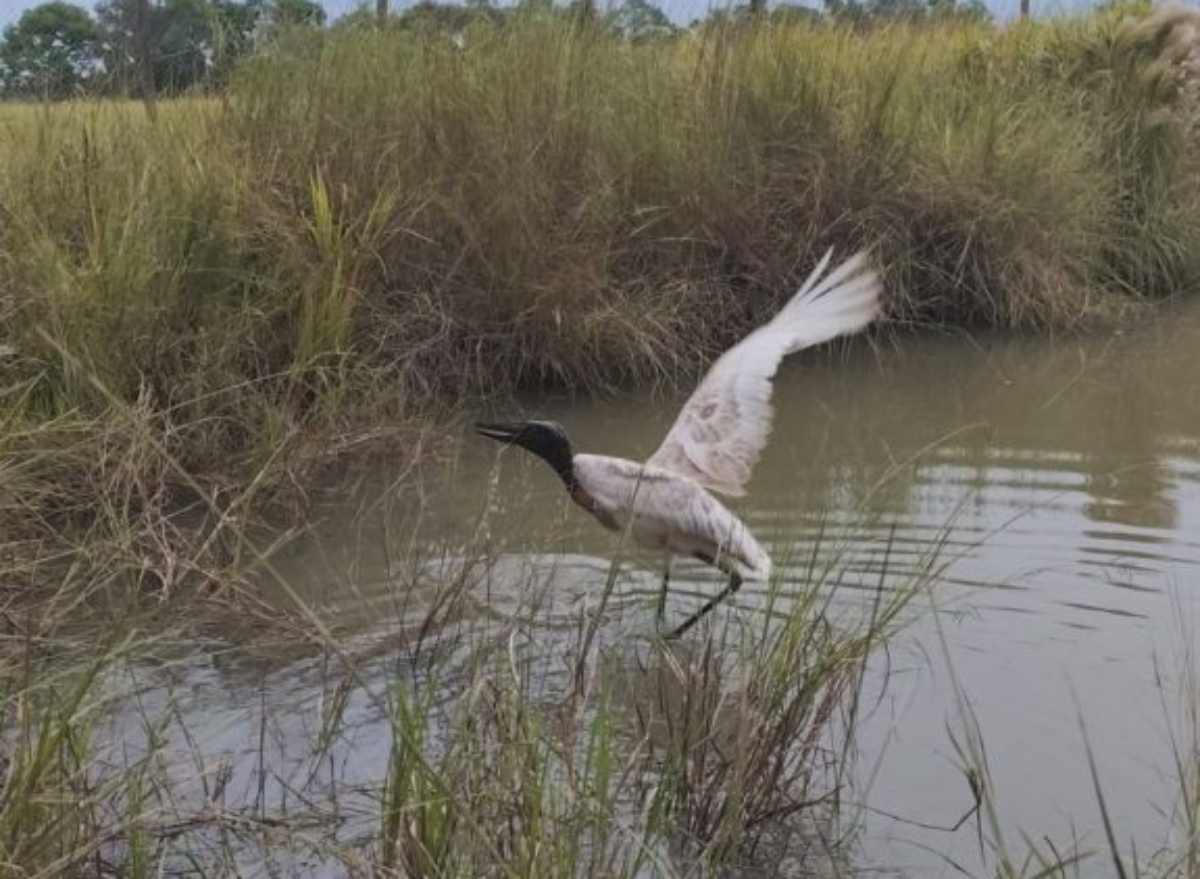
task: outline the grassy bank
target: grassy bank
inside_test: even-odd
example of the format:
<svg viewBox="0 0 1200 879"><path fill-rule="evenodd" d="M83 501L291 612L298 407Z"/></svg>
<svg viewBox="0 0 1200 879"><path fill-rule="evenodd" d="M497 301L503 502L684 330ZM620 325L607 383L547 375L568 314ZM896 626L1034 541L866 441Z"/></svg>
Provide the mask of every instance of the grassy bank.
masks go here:
<svg viewBox="0 0 1200 879"><path fill-rule="evenodd" d="M154 115L131 103L0 107L0 355L3 361L0 515L6 536L43 542L107 509L114 529L131 515L193 501L212 517L273 500L302 509L313 466L384 425L407 425L467 396L553 386L586 391L691 376L717 351L765 316L825 248L874 247L885 270L894 320L1065 327L1192 287L1200 266L1200 194L1190 92L1179 87L1169 21L1132 28L1111 14L1002 29L954 23L856 30L813 24L714 27L674 39L635 44L536 13L467 30L464 43L403 31L295 34L243 68L224 97L164 103ZM162 550L144 545L138 555L162 568Z"/></svg>

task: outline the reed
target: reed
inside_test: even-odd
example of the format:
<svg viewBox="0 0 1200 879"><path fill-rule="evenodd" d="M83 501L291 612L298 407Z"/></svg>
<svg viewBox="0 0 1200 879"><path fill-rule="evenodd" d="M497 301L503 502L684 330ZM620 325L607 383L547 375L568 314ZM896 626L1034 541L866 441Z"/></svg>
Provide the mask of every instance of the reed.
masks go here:
<svg viewBox="0 0 1200 879"><path fill-rule="evenodd" d="M3 370L0 515L9 534L49 520L58 534L70 511L144 507L105 493L160 482L159 502L195 501L145 445L166 449L211 491L237 496L252 483L258 504L302 512L314 469L384 433L403 454L412 431L470 397L550 386L588 392L692 378L712 356L770 313L824 250L872 246L884 268L892 326L924 322L1066 327L1122 312L1194 284L1200 250L1193 93L1184 87L1187 14L1127 24L1115 12L1004 28L961 22L857 28L813 22L752 25L732 19L673 38L634 43L563 17L528 10L500 26L476 20L458 45L435 32L363 28L293 34L242 67L223 96L165 102L152 117L137 103L97 102L0 107L0 354ZM96 481L94 461L120 463L121 476Z"/></svg>

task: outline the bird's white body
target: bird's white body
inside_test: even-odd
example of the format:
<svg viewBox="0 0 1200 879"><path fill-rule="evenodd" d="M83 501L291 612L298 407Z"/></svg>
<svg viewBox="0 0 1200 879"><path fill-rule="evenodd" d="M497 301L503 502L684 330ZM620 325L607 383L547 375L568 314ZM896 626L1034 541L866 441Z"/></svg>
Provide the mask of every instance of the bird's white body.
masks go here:
<svg viewBox="0 0 1200 879"><path fill-rule="evenodd" d="M796 294L770 322L760 327L720 357L690 397L658 450L643 464L625 459L582 454L573 457L577 485L572 497L607 527L618 532L628 529L633 540L647 549L700 558L731 574L762 581L770 577L771 563L768 555L741 520L709 493L708 489L735 496L743 495L752 469L766 443L771 427L771 380L784 355L862 328L879 312L880 281L861 252L821 278L830 258L828 252Z"/></svg>
<svg viewBox="0 0 1200 879"><path fill-rule="evenodd" d="M771 571L770 558L739 518L709 493L743 496L753 467L766 444L772 426L771 381L783 356L864 328L880 311L881 282L863 253L856 254L824 276L832 252L827 252L802 286L771 321L755 330L719 358L684 406L659 448L644 463L618 458L573 453L562 426L546 422L478 426L481 434L522 445L545 459L562 478L574 500L612 531L628 531L635 543L668 556L659 609L661 617L672 555L696 557L716 566L730 576L730 585L674 632L679 635L729 593L737 590L742 578L767 579Z"/></svg>
<svg viewBox="0 0 1200 879"><path fill-rule="evenodd" d="M618 532L628 529L630 537L643 548L668 554L699 558L729 573L736 572L744 578L764 580L770 576L771 562L767 554L740 519L694 480L657 467L620 458L585 454L573 456L576 489L571 493L575 502L593 514L605 527Z"/></svg>

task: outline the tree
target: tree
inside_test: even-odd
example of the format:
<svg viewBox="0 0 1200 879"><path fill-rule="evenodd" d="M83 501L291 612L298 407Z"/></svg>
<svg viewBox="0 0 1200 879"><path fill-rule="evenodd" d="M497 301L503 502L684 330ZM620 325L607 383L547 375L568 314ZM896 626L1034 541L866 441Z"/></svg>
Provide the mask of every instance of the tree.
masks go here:
<svg viewBox="0 0 1200 879"><path fill-rule="evenodd" d="M293 25L320 26L324 24L326 16L324 9L317 3L312 0L276 0L268 7L271 20L275 25L289 26Z"/></svg>
<svg viewBox="0 0 1200 879"><path fill-rule="evenodd" d="M158 9L157 40L151 52L153 75L156 88L161 91L180 91L191 87L205 80L208 74L210 62L215 54L212 20L214 10L206 0L166 0Z"/></svg>
<svg viewBox="0 0 1200 879"><path fill-rule="evenodd" d="M97 8L104 50L103 57L113 90L125 93L137 92L145 97L164 92L171 93L222 81L230 72L234 64L252 48L257 27L269 8L260 0L165 0L153 4L148 0L105 0ZM285 10L284 18L312 16L315 5L307 0L292 0L303 8ZM324 12L316 7L322 19Z"/></svg>
<svg viewBox="0 0 1200 879"><path fill-rule="evenodd" d="M242 2L235 0L212 0L212 13L209 18L210 42L214 51L210 62L209 76L223 82L238 61L252 50L256 31L264 9L262 0L249 0Z"/></svg>
<svg viewBox="0 0 1200 879"><path fill-rule="evenodd" d="M825 0L826 12L835 19L856 24L866 24L877 21L907 20L916 22L951 19L985 21L990 19L990 13L982 0L887 0Z"/></svg>
<svg viewBox="0 0 1200 879"><path fill-rule="evenodd" d="M640 40L669 36L675 33L676 29L669 19L661 9L646 0L625 0L622 4L609 12L605 19L605 25L627 39Z"/></svg>
<svg viewBox="0 0 1200 879"><path fill-rule="evenodd" d="M72 94L98 72L100 51L97 26L87 11L80 7L66 2L49 2L26 11L17 22L5 28L0 49L0 80L7 92L39 94L46 97L59 98Z"/></svg>
<svg viewBox="0 0 1200 879"><path fill-rule="evenodd" d="M572 20L579 24L590 25L596 21L597 16L597 12L595 0L570 0L567 7L568 14Z"/></svg>
<svg viewBox="0 0 1200 879"><path fill-rule="evenodd" d="M812 24L821 20L822 15L820 11L812 7L791 3L780 3L772 10L770 18L773 24Z"/></svg>
<svg viewBox="0 0 1200 879"><path fill-rule="evenodd" d="M114 90L123 93L136 93L148 100L159 92L186 88L203 75L206 65L207 30L200 0L171 0L159 6L147 0L105 0L97 8L104 48L104 64Z"/></svg>
<svg viewBox="0 0 1200 879"><path fill-rule="evenodd" d="M866 6L868 18L899 20L904 19L912 21L922 19L927 11L926 0L868 0ZM953 6L953 0L949 3Z"/></svg>
<svg viewBox="0 0 1200 879"><path fill-rule="evenodd" d="M407 8L396 20L397 26L403 29L416 31L445 33L451 35L460 34L473 24L480 22L490 22L494 24L502 24L504 20L504 13L486 3L474 3L466 6L433 2L429 0L422 0Z"/></svg>
<svg viewBox="0 0 1200 879"><path fill-rule="evenodd" d="M376 10L364 5L360 5L337 18L330 26L331 31L344 31L379 26L379 21Z"/></svg>
<svg viewBox="0 0 1200 879"><path fill-rule="evenodd" d="M989 22L992 17L990 11L982 0L963 0L959 3L954 0L929 0L929 14L936 19L951 18L955 19L982 22Z"/></svg>

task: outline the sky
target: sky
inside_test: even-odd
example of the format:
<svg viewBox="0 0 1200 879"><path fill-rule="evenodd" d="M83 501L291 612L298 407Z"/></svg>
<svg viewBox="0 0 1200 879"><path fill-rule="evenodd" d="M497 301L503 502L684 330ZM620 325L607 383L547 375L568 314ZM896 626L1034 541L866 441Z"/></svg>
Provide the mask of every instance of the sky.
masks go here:
<svg viewBox="0 0 1200 879"><path fill-rule="evenodd" d="M711 7L729 5L729 0L662 0L657 3L675 23L684 24L704 15ZM16 21L24 10L40 4L44 0L0 0L0 28ZM1032 0L1034 13L1068 9L1087 5L1087 0ZM362 0L320 0L330 20L352 10L361 4ZM984 0L987 6L998 19L1006 19L1015 15L1020 0ZM408 5L408 0L392 0L393 9ZM71 0L82 5L91 5L91 0ZM809 0L806 5L820 5ZM601 6L606 1L600 0ZM373 7L374 2L367 4Z"/></svg>

